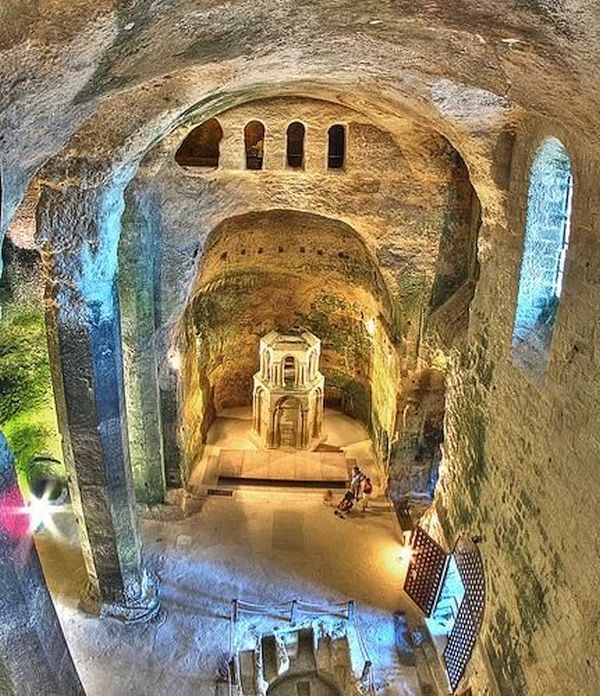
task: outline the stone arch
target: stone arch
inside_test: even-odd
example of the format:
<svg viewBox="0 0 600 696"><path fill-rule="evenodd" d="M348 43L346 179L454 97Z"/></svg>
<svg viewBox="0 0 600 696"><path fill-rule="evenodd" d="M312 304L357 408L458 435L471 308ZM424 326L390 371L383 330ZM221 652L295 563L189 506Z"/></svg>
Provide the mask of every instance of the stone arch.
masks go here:
<svg viewBox="0 0 600 696"><path fill-rule="evenodd" d="M306 130L304 124L298 121L294 121L288 125L286 136L286 163L288 167L299 169L303 167L304 163L304 152L305 134Z"/></svg>
<svg viewBox="0 0 600 696"><path fill-rule="evenodd" d="M284 674L268 686L267 696L286 696L297 693L298 695L311 694L315 696L341 696L342 693L332 680L325 678L323 674L317 670L311 673L300 673Z"/></svg>
<svg viewBox="0 0 600 696"><path fill-rule="evenodd" d="M256 120L252 120L247 123L244 129L245 159L246 165L246 169L251 170L263 170L264 155L265 125L260 121Z"/></svg>
<svg viewBox="0 0 600 696"><path fill-rule="evenodd" d="M57 337L61 331L66 335L78 328L92 347L84 358L89 364L90 374L106 367L93 361L99 356L114 356L116 377L120 385L123 379L121 357L119 323L120 319L115 284L120 223L124 205L124 191L150 142L140 137L133 146L129 143L123 146L114 162L101 163L67 157L53 161L44 171L42 177L48 184L44 186L40 203L40 220L42 240L47 249L63 248L65 235L72 234L73 239L80 240L79 246L70 246L65 254L52 255L47 270L51 291L66 301L51 318L54 333ZM75 329L69 325L68 306L81 306L82 311ZM115 398L113 413L125 413L123 400L120 395L124 391L120 388L114 390ZM90 332L89 318L96 322L101 321L106 330L101 337ZM121 456L119 466L124 469L128 466L129 451L121 437ZM64 368L58 364L55 371L57 379L62 379ZM75 284L70 277L71 269L80 269L75 275ZM184 119L183 112L166 127L172 127L177 119ZM57 224L62 212L67 224ZM107 341L106 337L110 337L110 351L101 341ZM376 263L373 277L380 279ZM129 496L124 494L121 498L129 503ZM67 399L77 399L73 391ZM60 346L55 345L56 352L60 354ZM175 388L169 388L169 393L175 393ZM56 186L57 182L63 182L64 186ZM76 427L71 432L77 437ZM177 409L172 407L175 418ZM86 349L82 341L81 350Z"/></svg>
<svg viewBox="0 0 600 696"><path fill-rule="evenodd" d="M328 138L327 165L328 169L340 169L344 168L346 157L346 127L342 124L332 124L328 130Z"/></svg>
<svg viewBox="0 0 600 696"><path fill-rule="evenodd" d="M219 164L220 146L223 135L223 130L219 122L216 118L211 118L200 125L196 127L188 134L179 147L175 155L175 159L179 165L191 167L217 168Z"/></svg>
<svg viewBox="0 0 600 696"><path fill-rule="evenodd" d="M559 305L569 241L573 181L570 158L563 144L557 138L549 137L538 148L530 168L524 238L512 339L513 360L532 377L538 380L542 378L549 360L551 343Z"/></svg>

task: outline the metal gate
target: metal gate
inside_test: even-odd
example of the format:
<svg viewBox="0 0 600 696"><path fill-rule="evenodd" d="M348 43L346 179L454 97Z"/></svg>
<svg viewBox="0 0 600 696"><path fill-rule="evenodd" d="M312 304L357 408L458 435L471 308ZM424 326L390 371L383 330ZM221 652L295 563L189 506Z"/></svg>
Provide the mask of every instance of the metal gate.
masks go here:
<svg viewBox="0 0 600 696"><path fill-rule="evenodd" d="M479 549L470 537L463 536L458 540L453 553L461 579L465 589L465 594L460 606L455 623L450 633L443 657L452 692L456 690L465 671L473 652L482 623L485 604L485 580L483 563Z"/></svg>
<svg viewBox="0 0 600 696"><path fill-rule="evenodd" d="M472 655L482 623L485 604L485 580L483 562L478 547L469 536L463 536L457 541L453 553L465 592L453 627L442 656L452 692L456 691ZM409 564L404 586L406 592L428 618L432 615L447 571L449 556L440 545L421 528L417 526L412 533L411 540L413 555Z"/></svg>
<svg viewBox="0 0 600 696"><path fill-rule="evenodd" d="M413 554L409 563L404 585L404 590L428 618L434 609L445 574L448 561L448 555L441 546L420 527L416 527L411 534L411 543L413 550Z"/></svg>

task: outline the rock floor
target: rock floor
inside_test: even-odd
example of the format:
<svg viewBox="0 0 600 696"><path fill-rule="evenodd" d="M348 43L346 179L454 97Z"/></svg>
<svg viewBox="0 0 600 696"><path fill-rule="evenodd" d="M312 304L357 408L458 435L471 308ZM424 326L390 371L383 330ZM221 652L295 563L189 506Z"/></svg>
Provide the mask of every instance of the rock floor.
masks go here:
<svg viewBox="0 0 600 696"><path fill-rule="evenodd" d="M419 693L416 669L399 665L395 649L393 613L400 610L412 615L414 608L402 590L406 563L398 560L399 534L385 501L374 501L371 511L353 513L342 521L322 502L322 491L311 489L240 488L235 489L232 497L209 496L199 513L182 520L142 519L141 526L147 563L159 573L162 582L163 612L158 621L143 626L125 626L110 620L100 620L84 615L76 607L85 576L82 557L78 549L74 518L68 509L55 517L59 536L47 530L39 534L36 540L48 582L69 644L88 696L120 696L124 694L163 696L213 696L219 661L228 650L230 604L233 597L265 605L298 598L321 605L353 599L357 602L358 625L374 667L378 695L411 696Z"/></svg>

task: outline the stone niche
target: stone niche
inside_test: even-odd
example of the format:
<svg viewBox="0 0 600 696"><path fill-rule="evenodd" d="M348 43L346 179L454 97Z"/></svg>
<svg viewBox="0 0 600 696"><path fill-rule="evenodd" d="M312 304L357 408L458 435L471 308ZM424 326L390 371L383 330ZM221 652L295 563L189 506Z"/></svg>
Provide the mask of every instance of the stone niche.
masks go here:
<svg viewBox="0 0 600 696"><path fill-rule="evenodd" d="M260 370L253 377L253 429L263 445L269 448L298 449L312 449L322 440L324 378L319 369L321 342L315 335L307 331L291 334L281 334L272 330L260 340Z"/></svg>

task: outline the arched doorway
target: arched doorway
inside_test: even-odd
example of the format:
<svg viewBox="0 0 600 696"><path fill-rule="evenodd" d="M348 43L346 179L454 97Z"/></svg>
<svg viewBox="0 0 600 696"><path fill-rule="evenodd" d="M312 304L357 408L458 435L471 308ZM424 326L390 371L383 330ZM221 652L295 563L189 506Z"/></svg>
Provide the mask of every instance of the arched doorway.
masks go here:
<svg viewBox="0 0 600 696"><path fill-rule="evenodd" d="M277 446L294 448L302 446L302 411L300 401L294 397L286 397L281 399L276 408L274 417L275 419L275 439Z"/></svg>

